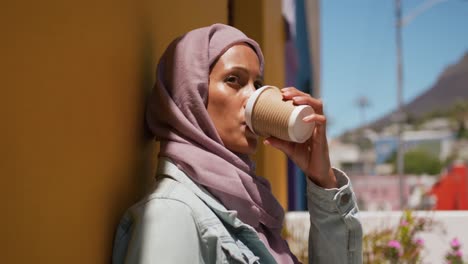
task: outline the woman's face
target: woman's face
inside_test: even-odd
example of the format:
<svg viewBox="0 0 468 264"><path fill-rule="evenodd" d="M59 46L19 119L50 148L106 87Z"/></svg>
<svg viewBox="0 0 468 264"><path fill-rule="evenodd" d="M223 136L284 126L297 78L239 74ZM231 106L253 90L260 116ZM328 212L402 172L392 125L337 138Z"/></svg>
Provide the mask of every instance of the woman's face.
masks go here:
<svg viewBox="0 0 468 264"><path fill-rule="evenodd" d="M252 48L246 44L239 44L231 47L222 55L214 65L209 76L209 90L207 110L225 147L234 152L245 154L251 154L255 152L257 141L257 136L247 127L244 114L247 100L252 93L263 84L258 57Z"/></svg>

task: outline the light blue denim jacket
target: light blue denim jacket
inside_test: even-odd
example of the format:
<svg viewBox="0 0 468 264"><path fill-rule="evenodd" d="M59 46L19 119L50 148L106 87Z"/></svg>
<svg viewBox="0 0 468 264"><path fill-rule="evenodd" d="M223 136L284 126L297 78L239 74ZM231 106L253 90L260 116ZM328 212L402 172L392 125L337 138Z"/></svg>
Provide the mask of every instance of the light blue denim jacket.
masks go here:
<svg viewBox="0 0 468 264"><path fill-rule="evenodd" d="M240 220L235 211L228 210L205 190L196 184L183 172L167 159L161 158L158 167L158 180L152 192L142 200L127 210L120 223L116 232L112 259L114 264L134 263L276 263L254 229ZM361 249L362 232L360 223L355 216L357 212L356 200L347 177L341 171L335 170L340 188L334 189L324 189L308 181L308 199L311 224L309 239L309 263L362 263Z"/></svg>

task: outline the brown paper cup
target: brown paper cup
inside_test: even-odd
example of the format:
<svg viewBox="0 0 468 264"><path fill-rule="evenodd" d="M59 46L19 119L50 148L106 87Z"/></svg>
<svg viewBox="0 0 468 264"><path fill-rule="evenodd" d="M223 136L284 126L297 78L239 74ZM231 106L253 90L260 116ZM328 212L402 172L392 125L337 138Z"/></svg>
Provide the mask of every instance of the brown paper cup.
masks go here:
<svg viewBox="0 0 468 264"><path fill-rule="evenodd" d="M284 101L281 92L277 87L271 86L265 86L255 91L253 95L248 99L245 112L246 122L249 128L256 134L260 136L267 137L271 136L288 141L302 143L311 137L315 123L307 123L302 120L305 117L314 113L312 107L305 105L301 105L297 106L293 105L292 101Z"/></svg>

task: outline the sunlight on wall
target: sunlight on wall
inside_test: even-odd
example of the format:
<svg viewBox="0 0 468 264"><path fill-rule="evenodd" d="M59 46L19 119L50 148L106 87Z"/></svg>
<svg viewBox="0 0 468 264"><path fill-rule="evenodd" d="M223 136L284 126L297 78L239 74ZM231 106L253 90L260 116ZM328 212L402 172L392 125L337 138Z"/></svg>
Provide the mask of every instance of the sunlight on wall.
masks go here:
<svg viewBox="0 0 468 264"><path fill-rule="evenodd" d="M0 171L3 179L0 192L3 199L1 224L3 228L0 263L109 263L114 229L123 210L138 199L151 179L156 155L153 144L143 136L143 113L145 96L152 87L157 59L171 39L188 30L217 22L227 23L227 1L209 0L195 2L186 0L158 1L89 1L38 1L24 0L3 3L0 13L2 64L2 102L1 106L2 122L7 129L2 129Z"/></svg>

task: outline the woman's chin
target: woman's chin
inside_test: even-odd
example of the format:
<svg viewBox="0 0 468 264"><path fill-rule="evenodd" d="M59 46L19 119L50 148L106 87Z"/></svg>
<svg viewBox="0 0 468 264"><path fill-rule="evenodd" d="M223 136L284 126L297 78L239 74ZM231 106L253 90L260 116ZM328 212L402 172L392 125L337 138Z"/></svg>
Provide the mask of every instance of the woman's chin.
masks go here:
<svg viewBox="0 0 468 264"><path fill-rule="evenodd" d="M245 138L244 142L241 143L243 144L238 144L234 146L228 147L231 151L241 154L250 155L255 153L257 148L258 140L257 138Z"/></svg>
<svg viewBox="0 0 468 264"><path fill-rule="evenodd" d="M245 148L246 150L244 154L250 155L255 153L257 149L258 139L258 137L254 138L247 138L247 146Z"/></svg>

